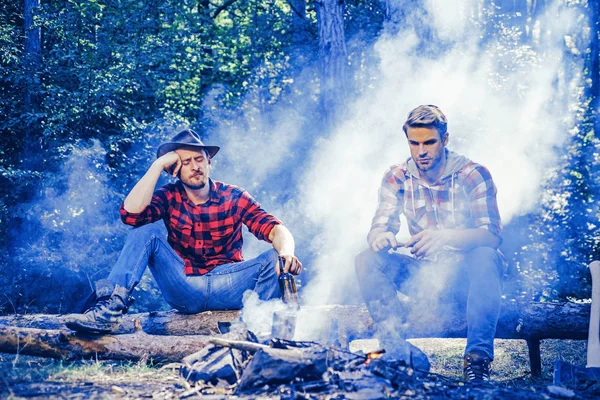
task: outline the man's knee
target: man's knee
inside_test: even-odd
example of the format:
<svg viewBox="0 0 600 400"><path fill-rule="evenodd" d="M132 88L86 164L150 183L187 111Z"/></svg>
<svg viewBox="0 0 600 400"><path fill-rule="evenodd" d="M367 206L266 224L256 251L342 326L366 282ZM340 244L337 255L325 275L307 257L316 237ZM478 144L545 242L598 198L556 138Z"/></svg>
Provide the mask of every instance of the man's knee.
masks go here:
<svg viewBox="0 0 600 400"><path fill-rule="evenodd" d="M274 249L270 249L260 254L257 258L261 261L260 263L262 270L271 271L275 272L275 268L279 261L279 256L278 252Z"/></svg>
<svg viewBox="0 0 600 400"><path fill-rule="evenodd" d="M370 248L367 248L359 253L355 258L355 269L356 275L360 283L361 279L370 273L372 273L374 268L379 264L377 261L379 257L379 254Z"/></svg>
<svg viewBox="0 0 600 400"><path fill-rule="evenodd" d="M127 236L127 240L138 240L151 239L155 237L164 237L166 236L159 221L159 223L153 223L144 225L139 227L135 227L129 230Z"/></svg>
<svg viewBox="0 0 600 400"><path fill-rule="evenodd" d="M498 252L498 251L490 247L478 247L466 253L466 258L470 271L471 275L484 275L488 277L496 277L500 280L502 278L503 262L502 258Z"/></svg>

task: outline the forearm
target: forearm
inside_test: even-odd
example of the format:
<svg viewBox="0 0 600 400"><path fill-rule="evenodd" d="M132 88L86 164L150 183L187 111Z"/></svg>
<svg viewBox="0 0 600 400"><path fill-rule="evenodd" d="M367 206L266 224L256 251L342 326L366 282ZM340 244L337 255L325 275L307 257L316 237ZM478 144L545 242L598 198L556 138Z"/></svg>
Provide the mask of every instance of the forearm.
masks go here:
<svg viewBox="0 0 600 400"><path fill-rule="evenodd" d="M163 168L156 162L154 162L143 177L138 182L129 193L126 198L123 205L126 211L132 213L140 213L150 204L155 188Z"/></svg>
<svg viewBox="0 0 600 400"><path fill-rule="evenodd" d="M285 226L281 225L276 225L271 231L269 235L269 239L271 240L273 247L280 255L294 255L295 249L295 242L293 237L291 233Z"/></svg>
<svg viewBox="0 0 600 400"><path fill-rule="evenodd" d="M460 250L467 251L479 247L486 247L497 248L500 244L500 239L495 235L486 229L482 228L473 228L475 229L455 230L449 230L448 246L454 247Z"/></svg>

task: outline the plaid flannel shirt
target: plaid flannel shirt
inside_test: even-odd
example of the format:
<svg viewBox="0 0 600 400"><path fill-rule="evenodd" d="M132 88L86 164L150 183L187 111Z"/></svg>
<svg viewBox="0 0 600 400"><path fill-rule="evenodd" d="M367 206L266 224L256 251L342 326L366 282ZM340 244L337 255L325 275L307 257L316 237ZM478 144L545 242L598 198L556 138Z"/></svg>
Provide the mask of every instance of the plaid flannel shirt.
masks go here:
<svg viewBox="0 0 600 400"><path fill-rule="evenodd" d="M181 256L185 264L184 271L186 275L202 275L208 273L218 265L243 261L242 252L243 241L242 234L242 224L246 225L251 233L261 240L269 242L269 235L273 227L281 223L278 219L264 211L256 200L246 191L239 187L210 180L210 198L205 204L194 205L189 199L181 182L167 185L155 191L150 204L140 213L128 213L121 204L120 215L124 223L134 226L140 226L163 219L168 231L168 240L173 249Z"/></svg>
<svg viewBox="0 0 600 400"><path fill-rule="evenodd" d="M379 191L379 201L367 240L371 244L373 234L379 231L389 231L397 235L400 227L400 215L404 214L407 220L410 234L414 235L426 229L440 230L445 229L460 229L479 228L486 229L500 238L502 229L496 198L497 189L488 170L483 166L462 157L463 162L455 171L445 174L441 180L433 185L429 185L409 170L409 163L415 163L410 159L401 164L390 167L384 175ZM456 159L461 157L448 150L448 157Z"/></svg>

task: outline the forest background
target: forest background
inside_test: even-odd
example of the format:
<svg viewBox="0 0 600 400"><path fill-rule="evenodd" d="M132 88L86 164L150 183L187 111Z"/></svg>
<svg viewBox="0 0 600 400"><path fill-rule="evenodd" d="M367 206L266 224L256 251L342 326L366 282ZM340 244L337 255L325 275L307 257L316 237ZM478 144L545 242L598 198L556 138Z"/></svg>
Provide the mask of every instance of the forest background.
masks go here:
<svg viewBox="0 0 600 400"><path fill-rule="evenodd" d="M409 110L420 104L437 104L449 116L450 147L489 167L496 182L505 231L502 249L509 262L504 293L507 298L546 301L590 298L588 262L600 258L600 117L599 5L597 0L308 0L20 0L1 0L0 31L0 313L70 312L97 280L106 276L117 258L128 228L119 221L118 206L155 157L156 146L186 126L202 133L204 142L223 147L215 160L213 178L244 187L269 211L284 221L296 238L298 254L307 268L301 277L303 302L348 303L360 301L353 269L353 258L366 244L365 238L376 204L377 187L385 169L409 156L401 126ZM166 308L149 274L136 289L134 307L142 311ZM246 235L246 259L269 247Z"/></svg>

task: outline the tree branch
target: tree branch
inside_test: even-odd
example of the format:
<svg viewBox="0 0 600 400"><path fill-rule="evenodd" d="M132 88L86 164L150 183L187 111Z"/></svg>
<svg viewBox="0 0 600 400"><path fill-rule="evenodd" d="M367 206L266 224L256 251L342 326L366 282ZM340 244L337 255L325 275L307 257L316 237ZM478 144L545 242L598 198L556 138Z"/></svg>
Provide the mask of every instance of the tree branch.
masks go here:
<svg viewBox="0 0 600 400"><path fill-rule="evenodd" d="M294 6L290 0L287 1L289 5L292 10L299 18L303 20L305 19L305 15L302 15L298 9Z"/></svg>
<svg viewBox="0 0 600 400"><path fill-rule="evenodd" d="M227 1L216 9L212 16L213 19L215 19L219 14L230 6L238 0L227 0Z"/></svg>

